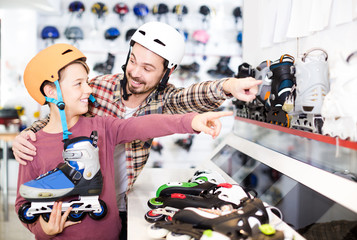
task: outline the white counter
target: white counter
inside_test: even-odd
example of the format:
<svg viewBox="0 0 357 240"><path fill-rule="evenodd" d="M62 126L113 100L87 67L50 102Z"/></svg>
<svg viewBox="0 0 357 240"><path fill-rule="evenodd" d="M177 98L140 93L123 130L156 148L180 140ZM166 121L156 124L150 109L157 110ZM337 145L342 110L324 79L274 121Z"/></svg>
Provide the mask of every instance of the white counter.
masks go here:
<svg viewBox="0 0 357 240"><path fill-rule="evenodd" d="M141 240L150 239L147 235L147 229L150 224L144 218L145 213L151 209L147 206L147 202L150 198L155 197L156 191L158 187L169 182L187 182L193 175L197 169L176 169L152 168L144 168L134 185L134 189L128 194L128 240ZM198 169L209 169L217 171L230 183L236 183L232 179L214 164L210 161L206 161L204 165L200 166ZM299 235L291 228L282 221L276 228L283 231L287 234L294 235L296 240L305 239ZM276 221L280 221L277 217Z"/></svg>

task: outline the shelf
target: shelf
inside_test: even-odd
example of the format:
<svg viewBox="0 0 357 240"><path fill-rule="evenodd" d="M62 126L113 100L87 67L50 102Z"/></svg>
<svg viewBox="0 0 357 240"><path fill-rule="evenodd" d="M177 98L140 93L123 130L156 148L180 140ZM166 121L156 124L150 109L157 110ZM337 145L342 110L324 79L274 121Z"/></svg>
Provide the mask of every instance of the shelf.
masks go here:
<svg viewBox="0 0 357 240"><path fill-rule="evenodd" d="M352 149L357 150L357 142L352 142L347 140L343 140L341 139L314 133L304 131L290 128L284 127L277 125L267 123L240 117L235 116L235 119L241 121L257 125L262 127L271 129L295 135L301 137L303 137L321 142L327 143L329 144L336 145Z"/></svg>

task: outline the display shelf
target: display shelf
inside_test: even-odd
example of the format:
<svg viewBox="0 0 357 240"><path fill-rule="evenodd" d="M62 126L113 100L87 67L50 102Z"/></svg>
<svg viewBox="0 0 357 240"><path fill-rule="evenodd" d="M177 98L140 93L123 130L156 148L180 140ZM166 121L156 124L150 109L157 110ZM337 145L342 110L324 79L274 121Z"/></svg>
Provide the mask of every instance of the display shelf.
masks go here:
<svg viewBox="0 0 357 240"><path fill-rule="evenodd" d="M295 135L300 137L304 137L310 139L334 145L338 145L344 147L352 149L357 150L357 142L353 142L346 140L341 139L323 135L309 132L295 129L293 129L272 124L249 119L236 116L235 119L241 121L257 125L261 127L267 128Z"/></svg>
<svg viewBox="0 0 357 240"><path fill-rule="evenodd" d="M278 207L283 213L284 217L284 221L293 226L295 230L305 230L306 227L321 224L329 225L330 224L341 224L334 221L344 221L349 224L357 224L357 182L334 174L314 166L307 162L303 162L264 146L257 142L252 141L239 136L232 132L223 139L213 152L211 160L214 163L237 182L243 186L255 188L260 198L271 205ZM249 131L254 135L251 129L244 128Z"/></svg>

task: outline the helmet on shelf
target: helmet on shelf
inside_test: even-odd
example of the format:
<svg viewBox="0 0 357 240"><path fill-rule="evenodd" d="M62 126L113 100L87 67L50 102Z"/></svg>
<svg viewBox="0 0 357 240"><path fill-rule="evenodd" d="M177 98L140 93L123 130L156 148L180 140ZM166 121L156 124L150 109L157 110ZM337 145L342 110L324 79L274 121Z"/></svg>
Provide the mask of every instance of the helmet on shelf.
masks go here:
<svg viewBox="0 0 357 240"><path fill-rule="evenodd" d="M120 31L116 28L114 27L110 27L112 28L109 28L106 30L104 35L105 39L109 40L113 40L117 39L120 35Z"/></svg>
<svg viewBox="0 0 357 240"><path fill-rule="evenodd" d="M114 8L113 9L114 12L118 14L121 19L126 15L129 11L128 5L122 2L115 4Z"/></svg>
<svg viewBox="0 0 357 240"><path fill-rule="evenodd" d="M210 35L206 32L208 31L202 30L198 30L194 31L194 32L192 36L194 40L200 43L205 44L207 43L210 37Z"/></svg>
<svg viewBox="0 0 357 240"><path fill-rule="evenodd" d="M44 39L58 39L60 36L59 32L57 28L53 26L47 26L43 28L41 32L41 38Z"/></svg>
<svg viewBox="0 0 357 240"><path fill-rule="evenodd" d="M127 31L125 35L126 42L127 40L128 42L136 31L138 29L134 28L132 28L128 30Z"/></svg>
<svg viewBox="0 0 357 240"><path fill-rule="evenodd" d="M172 11L172 13L176 14L178 16L179 20L181 20L183 15L186 15L188 12L188 10L186 6L181 4L176 4L178 5L175 5Z"/></svg>
<svg viewBox="0 0 357 240"><path fill-rule="evenodd" d="M84 35L82 29L76 26L71 26L73 27L66 28L65 33L66 38L70 40L76 40L74 41L81 39L85 38L84 37Z"/></svg>
<svg viewBox="0 0 357 240"><path fill-rule="evenodd" d="M154 5L152 9L152 13L155 15L157 14L159 15L168 13L169 11L167 4L163 3L158 4Z"/></svg>
<svg viewBox="0 0 357 240"><path fill-rule="evenodd" d="M80 1L74 1L72 2L71 2L68 8L69 12L76 13L79 15L76 15L80 17L85 10L85 8L84 4Z"/></svg>
<svg viewBox="0 0 357 240"><path fill-rule="evenodd" d="M100 2L95 2L97 3L94 3L91 9L92 12L98 16L98 18L102 18L104 15L105 14L108 12L108 8L107 7L104 3Z"/></svg>
<svg viewBox="0 0 357 240"><path fill-rule="evenodd" d="M134 5L133 10L135 15L140 18L143 18L147 16L149 12L149 9L147 5L143 3L138 3Z"/></svg>
<svg viewBox="0 0 357 240"><path fill-rule="evenodd" d="M141 45L155 53L168 61L168 68L170 69L179 65L184 55L185 49L185 44L183 36L179 33L176 29L169 25L161 22L149 22L139 27L132 37L131 40Z"/></svg>

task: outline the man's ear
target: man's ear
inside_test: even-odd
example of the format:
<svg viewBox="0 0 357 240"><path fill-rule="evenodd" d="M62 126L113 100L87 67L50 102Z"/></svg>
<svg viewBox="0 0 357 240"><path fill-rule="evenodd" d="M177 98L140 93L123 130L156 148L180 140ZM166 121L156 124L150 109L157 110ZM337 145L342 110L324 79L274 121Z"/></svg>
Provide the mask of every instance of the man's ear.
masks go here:
<svg viewBox="0 0 357 240"><path fill-rule="evenodd" d="M43 89L44 92L46 96L52 98L57 99L57 93L55 87L50 84L48 84L44 86Z"/></svg>

